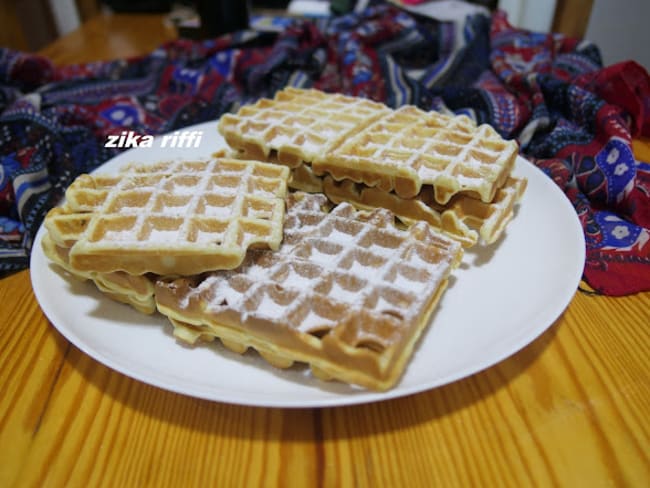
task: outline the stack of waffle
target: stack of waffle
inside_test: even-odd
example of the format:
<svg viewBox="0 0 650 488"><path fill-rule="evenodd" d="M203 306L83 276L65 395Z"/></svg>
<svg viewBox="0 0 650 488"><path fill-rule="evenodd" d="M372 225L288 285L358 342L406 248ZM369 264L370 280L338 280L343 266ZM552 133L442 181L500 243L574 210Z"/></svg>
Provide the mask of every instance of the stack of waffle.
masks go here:
<svg viewBox="0 0 650 488"><path fill-rule="evenodd" d="M376 390L387 390L399 380L466 246L494 242L503 231L525 186L525 181L511 176L517 145L503 140L488 126L476 127L469 119L424 112L412 106L394 110L368 100L290 88L220 119L219 129L237 156L219 154L202 161L178 161L148 165L131 165L112 175L82 175L68 188L64 205L51 211L45 219L44 253L54 262L78 278L93 280L104 293L149 314L157 310L169 318L178 339L189 344L219 338L228 349L241 353L252 347L273 366L285 368L296 362L307 363L317 378L338 380Z"/></svg>
<svg viewBox="0 0 650 488"><path fill-rule="evenodd" d="M231 269L241 264L249 247L279 248L282 237L288 169L260 162L236 160L221 157L196 161L174 161L145 166L129 165L118 174L80 175L67 190L65 204L50 211L43 222L47 232L42 241L43 252L53 261L79 279L95 281L97 287L113 298L131 304L139 311L154 313L153 282L158 275L188 275L220 269Z"/></svg>
<svg viewBox="0 0 650 488"><path fill-rule="evenodd" d="M393 215L387 210L379 209L373 212L359 212L346 202L329 211L324 195L295 193L288 200L283 243L278 251L250 251L243 264L235 270L205 274L200 276L157 281L155 294L159 310L173 321L176 336L187 342L218 337L232 350L242 353L249 347L255 348L271 365L287 368L297 361L309 364L316 377L336 379L373 389L383 390L392 386L400 376L447 283L451 270L459 264L462 253L459 243L438 234L422 221L406 230L395 227Z"/></svg>
<svg viewBox="0 0 650 488"><path fill-rule="evenodd" d="M242 107L237 114L223 116L218 127L228 144L243 156L283 164L292 169L291 187L307 191L322 192L335 202L348 202L360 208L388 208L407 223L423 219L469 247L480 241L489 245L499 238L513 214L514 206L525 190L526 181L511 176L518 149L516 142L503 140L489 125L477 126L466 116L451 116L407 106L392 110L383 105L362 99L312 90L288 88L277 94L273 100L263 99L253 105Z"/></svg>

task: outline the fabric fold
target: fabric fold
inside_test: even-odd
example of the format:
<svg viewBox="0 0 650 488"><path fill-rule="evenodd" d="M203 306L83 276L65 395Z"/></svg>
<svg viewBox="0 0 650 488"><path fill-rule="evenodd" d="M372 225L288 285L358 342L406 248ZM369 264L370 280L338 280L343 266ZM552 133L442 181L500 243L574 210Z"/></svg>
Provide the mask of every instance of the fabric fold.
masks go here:
<svg viewBox="0 0 650 488"><path fill-rule="evenodd" d="M174 40L143 57L58 67L43 57L0 48L0 271L9 272L28 267L31 243L45 212L57 203L74 177L99 167L121 150L104 147L108 136L126 131L155 135L214 119L289 85L370 98L395 108L404 104L470 116L479 123L490 123L504 137L518 140L523 155L556 182L571 201L584 228L587 245L587 260L584 277L590 286L603 294L624 295L650 289L650 164L634 157L632 138L650 137L650 78L644 68L631 61L603 68L598 48L591 43L557 34L534 33L512 27L503 12L468 16L462 24L419 16L377 0L362 12L315 21L294 20L280 33L245 31L203 41Z"/></svg>

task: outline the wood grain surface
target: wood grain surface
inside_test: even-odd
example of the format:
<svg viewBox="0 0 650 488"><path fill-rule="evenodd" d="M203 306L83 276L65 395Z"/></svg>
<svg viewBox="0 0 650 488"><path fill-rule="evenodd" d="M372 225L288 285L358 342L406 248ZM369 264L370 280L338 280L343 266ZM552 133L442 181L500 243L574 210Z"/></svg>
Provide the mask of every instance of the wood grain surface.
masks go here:
<svg viewBox="0 0 650 488"><path fill-rule="evenodd" d="M40 51L41 54L51 59L58 65L110 60L147 54L165 42L172 40L177 37L176 31L165 15L129 14L100 14L84 23L81 29L73 31L58 39Z"/></svg>
<svg viewBox="0 0 650 488"><path fill-rule="evenodd" d="M28 270L0 280L0 383L0 486L193 486L403 486L465 486L646 486L650 480L650 387L647 362L650 315L650 293L615 299L578 292L566 312L545 334L518 353L487 370L460 381L424 393L390 401L350 407L319 409L271 409L235 406L186 397L140 383L103 366L68 343L44 317L32 293Z"/></svg>
<svg viewBox="0 0 650 488"><path fill-rule="evenodd" d="M540 337L515 355L480 373L434 390L390 401L348 407L317 409L273 409L236 406L186 397L144 384L113 371L92 359L65 340L42 313L31 289L29 270L0 279L0 486L214 486L218 487L265 486L370 486L374 487L533 486L592 487L605 486L650 486L650 376L648 353L650 342L650 293L614 299L578 291L564 314ZM71 56L60 43L48 52L59 53L58 63L91 59L96 52L90 47ZM94 35L101 24L89 23L78 36ZM123 51L99 51L98 57L118 57ZM149 49L147 42L129 47L128 53ZM167 35L152 26L148 39Z"/></svg>

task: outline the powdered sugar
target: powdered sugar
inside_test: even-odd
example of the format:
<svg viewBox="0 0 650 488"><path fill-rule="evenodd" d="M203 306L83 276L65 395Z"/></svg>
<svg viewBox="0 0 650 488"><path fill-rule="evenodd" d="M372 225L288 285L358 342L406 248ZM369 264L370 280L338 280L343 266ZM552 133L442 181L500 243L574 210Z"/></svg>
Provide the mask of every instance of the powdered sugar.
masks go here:
<svg viewBox="0 0 650 488"><path fill-rule="evenodd" d="M77 218L80 231L70 249L70 264L82 270L109 272L119 269L135 275L150 272L160 274L192 274L235 265L242 260L250 243L273 248L279 244L284 215L284 199L287 189L288 169L272 164L220 157L194 161L176 160L147 165L129 165L116 175L84 175L70 185L64 214L50 218L51 230L64 232L69 220ZM170 266L164 259L178 257L180 252L184 259L174 261L181 269ZM74 203L81 202L82 208Z"/></svg>
<svg viewBox="0 0 650 488"><path fill-rule="evenodd" d="M257 318L304 331L325 324L343 324L347 316L364 312L377 314L377 320L409 323L424 312L424 306L451 269L452 256L456 257L461 248L457 243L437 235L422 235L422 228L418 227L412 231L398 230L392 226L392 218L386 210L375 212L372 216L364 217L347 204L341 204L330 213L324 214L319 207L323 196L305 195L288 209L284 231L293 235L289 243L286 239L278 251L262 251L252 254L239 269L222 276L224 281L219 283L219 292L213 296L216 302L224 296L223 287L237 279L246 284L242 298L228 303L227 307L249 319ZM417 269L404 263L404 256L413 256ZM302 228L301 221L306 220L313 222L320 220L319 224ZM420 252L424 248L429 254L427 259L418 258ZM332 303L324 307L330 315L316 311L326 303ZM222 305L213 304L209 308L215 309Z"/></svg>

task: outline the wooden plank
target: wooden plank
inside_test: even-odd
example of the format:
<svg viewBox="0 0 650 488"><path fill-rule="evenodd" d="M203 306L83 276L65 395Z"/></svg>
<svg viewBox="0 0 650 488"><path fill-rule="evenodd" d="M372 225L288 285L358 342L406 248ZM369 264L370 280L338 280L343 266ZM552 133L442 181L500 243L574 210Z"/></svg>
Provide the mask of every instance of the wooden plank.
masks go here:
<svg viewBox="0 0 650 488"><path fill-rule="evenodd" d="M583 38L586 32L593 3L593 0L557 0L556 9L552 26L552 31L564 34L571 37Z"/></svg>

